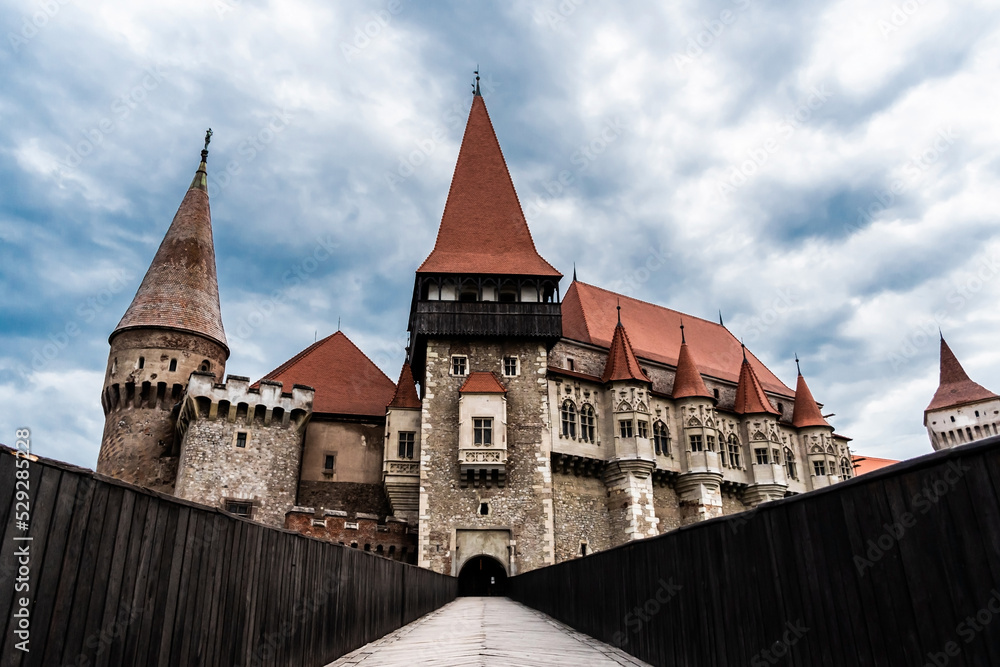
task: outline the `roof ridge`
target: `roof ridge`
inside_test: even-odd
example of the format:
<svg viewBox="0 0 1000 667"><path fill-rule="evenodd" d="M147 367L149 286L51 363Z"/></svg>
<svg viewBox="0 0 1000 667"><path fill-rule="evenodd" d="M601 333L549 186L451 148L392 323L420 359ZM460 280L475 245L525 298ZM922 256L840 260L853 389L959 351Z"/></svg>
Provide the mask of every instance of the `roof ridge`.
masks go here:
<svg viewBox="0 0 1000 667"><path fill-rule="evenodd" d="M620 293L601 287L577 280L577 281L585 286L623 298L631 300L652 307L665 310L698 320L729 331L728 328L715 321L710 320L658 304ZM728 332L732 335L732 332Z"/></svg>

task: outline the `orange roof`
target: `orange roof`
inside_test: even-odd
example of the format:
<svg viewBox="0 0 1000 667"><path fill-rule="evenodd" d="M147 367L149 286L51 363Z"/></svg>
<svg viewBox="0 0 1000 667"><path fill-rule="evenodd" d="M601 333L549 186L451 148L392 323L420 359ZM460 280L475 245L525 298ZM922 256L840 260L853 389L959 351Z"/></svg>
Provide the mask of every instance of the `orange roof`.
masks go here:
<svg viewBox="0 0 1000 667"><path fill-rule="evenodd" d="M412 409L420 409L422 404L416 390L411 368L408 362L404 362L396 388L395 392L390 402L387 407L391 408Z"/></svg>
<svg viewBox="0 0 1000 667"><path fill-rule="evenodd" d="M338 332L310 346L262 378L282 382L285 387L300 384L313 387L315 391L313 410L318 413L361 415L384 417L387 406L395 394L395 384L358 348L342 332Z"/></svg>
<svg viewBox="0 0 1000 667"><path fill-rule="evenodd" d="M764 413L778 415L778 411L772 407L761 386L752 367L746 358L742 364L735 398L734 409L737 414L757 414Z"/></svg>
<svg viewBox="0 0 1000 667"><path fill-rule="evenodd" d="M823 426L830 427L829 423L824 419L817 403L813 397L803 376L800 372L798 375L792 421L793 425L798 428L813 426Z"/></svg>
<svg viewBox="0 0 1000 667"><path fill-rule="evenodd" d="M418 273L462 273L548 276L561 277L560 273L538 254L517 197L508 169L482 97L476 94L473 101L434 249L418 269Z"/></svg>
<svg viewBox="0 0 1000 667"><path fill-rule="evenodd" d="M619 321L615 329L602 378L603 383L622 380L638 380L646 382L651 382L640 367L633 351L624 327Z"/></svg>
<svg viewBox="0 0 1000 667"><path fill-rule="evenodd" d="M500 382L492 372L484 371L476 371L471 373L463 384L459 389L460 393L506 393L506 390Z"/></svg>
<svg viewBox="0 0 1000 667"><path fill-rule="evenodd" d="M926 412L939 409L946 408L998 398L998 396L970 379L942 336L940 343L940 376L939 387L925 411L925 423L926 421Z"/></svg>
<svg viewBox="0 0 1000 667"><path fill-rule="evenodd" d="M855 472L855 476L870 472L899 462L900 461L894 460L856 455L852 455L852 462Z"/></svg>
<svg viewBox="0 0 1000 667"><path fill-rule="evenodd" d="M616 305L620 298L622 309L622 322L629 332L629 339L637 357L677 367L681 341L680 326L682 316L692 343L688 345L693 364L702 374L737 384L743 356L740 342L724 327L717 323L688 316L673 310L614 293L576 280L566 292L561 308L564 337L609 349L611 342L605 332L612 331L617 319ZM794 393L747 350L748 359L763 388L767 391L789 397Z"/></svg>
<svg viewBox="0 0 1000 667"><path fill-rule="evenodd" d="M207 182L207 151L203 151L201 164L129 307L110 337L123 330L148 327L174 329L196 333L219 343L229 351L222 323Z"/></svg>
<svg viewBox="0 0 1000 667"><path fill-rule="evenodd" d="M714 394L708 390L686 343L682 341L678 357L672 394L673 398L699 397L714 398Z"/></svg>

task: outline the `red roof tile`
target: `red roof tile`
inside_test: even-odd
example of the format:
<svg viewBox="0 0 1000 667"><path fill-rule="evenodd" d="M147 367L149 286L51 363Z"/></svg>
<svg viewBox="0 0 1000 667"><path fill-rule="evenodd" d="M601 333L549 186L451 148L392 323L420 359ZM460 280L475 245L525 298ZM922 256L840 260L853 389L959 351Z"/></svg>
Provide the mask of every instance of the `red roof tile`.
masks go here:
<svg viewBox="0 0 1000 667"><path fill-rule="evenodd" d="M282 382L286 389L297 383L315 388L313 411L319 413L361 415L384 417L387 406L395 394L395 384L358 348L342 332L338 332L310 346L262 378Z"/></svg>
<svg viewBox="0 0 1000 667"><path fill-rule="evenodd" d="M778 411L772 407L753 369L748 360L744 359L741 368L735 399L734 409L737 414L758 414L765 413L777 415Z"/></svg>
<svg viewBox="0 0 1000 667"><path fill-rule="evenodd" d="M208 192L205 155L194 178L129 307L110 337L123 330L148 327L174 329L196 333L228 347L222 323Z"/></svg>
<svg viewBox="0 0 1000 667"><path fill-rule="evenodd" d="M673 398L699 397L714 398L714 394L708 390L686 343L682 341L676 364L676 371L672 394Z"/></svg>
<svg viewBox="0 0 1000 667"><path fill-rule="evenodd" d="M626 380L638 380L646 382L651 382L639 365L634 353L623 325L618 323L614 332L602 378L603 382Z"/></svg>
<svg viewBox="0 0 1000 667"><path fill-rule="evenodd" d="M740 342L724 327L717 323L688 316L673 310L624 296L577 281L571 284L564 297L562 308L563 337L606 348L610 347L611 341L605 332L612 332L617 320L616 306L620 298L622 309L622 320L629 333L630 342L637 357L674 366L678 365L678 353L681 343L680 325L682 316L688 336L693 340L688 346L694 364L702 374L737 384L743 356ZM767 391L791 398L795 394L747 350L748 359L763 388Z"/></svg>
<svg viewBox="0 0 1000 667"><path fill-rule="evenodd" d="M983 401L997 398L997 395L971 380L942 336L940 346L940 377L939 386L931 402L926 409L924 413L934 410Z"/></svg>
<svg viewBox="0 0 1000 667"><path fill-rule="evenodd" d="M474 96L472 105L436 242L433 251L419 268L417 273L464 273L547 276L557 277L562 275L538 254L519 203L509 172L482 97Z"/></svg>
<svg viewBox="0 0 1000 667"><path fill-rule="evenodd" d="M506 393L506 390L500 382L492 372L482 371L473 371L468 377L459 390L462 393Z"/></svg>
<svg viewBox="0 0 1000 667"><path fill-rule="evenodd" d="M801 372L798 376L795 397L792 420L793 425L798 428L813 426L831 426L823 417L820 408L812 395Z"/></svg>
<svg viewBox="0 0 1000 667"><path fill-rule="evenodd" d="M856 455L852 455L852 462L855 472L855 476L863 474L898 463L900 462L895 460Z"/></svg>
<svg viewBox="0 0 1000 667"><path fill-rule="evenodd" d="M393 398L388 405L389 408L414 409L420 409L422 404L416 391L414 378L409 363L404 362Z"/></svg>

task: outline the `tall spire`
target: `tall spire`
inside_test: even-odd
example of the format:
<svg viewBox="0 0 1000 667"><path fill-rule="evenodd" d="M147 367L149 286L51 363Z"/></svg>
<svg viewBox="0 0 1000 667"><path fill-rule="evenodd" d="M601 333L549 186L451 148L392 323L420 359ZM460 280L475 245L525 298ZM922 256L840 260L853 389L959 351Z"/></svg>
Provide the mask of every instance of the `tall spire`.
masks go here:
<svg viewBox="0 0 1000 667"><path fill-rule="evenodd" d="M615 329L604 371L602 377L602 382L608 382L624 380L637 380L647 382L652 382L640 366L627 335L625 329L620 320L620 305L619 307L619 321Z"/></svg>
<svg viewBox="0 0 1000 667"><path fill-rule="evenodd" d="M146 328L162 328L194 333L219 343L229 352L221 315L207 182L207 148L212 132L208 130L201 162L193 180L130 305L111 337L124 330Z"/></svg>
<svg viewBox="0 0 1000 667"><path fill-rule="evenodd" d="M744 358L742 363L735 398L734 409L737 414L768 414L779 415L778 411L772 407L752 367L746 357L744 348Z"/></svg>
<svg viewBox="0 0 1000 667"><path fill-rule="evenodd" d="M434 249L418 269L418 273L487 274L561 277L560 273L539 255L536 249L482 96L477 93L473 101Z"/></svg>
<svg viewBox="0 0 1000 667"><path fill-rule="evenodd" d="M684 326L682 322L681 327L682 341L679 352L672 395L674 399L692 397L714 398L713 394L707 388L686 342L684 335Z"/></svg>
<svg viewBox="0 0 1000 667"><path fill-rule="evenodd" d="M792 420L793 425L797 428L816 426L823 426L832 428L823 416L803 376L799 369L797 380ZM798 367L798 359L796 354L796 362Z"/></svg>
<svg viewBox="0 0 1000 667"><path fill-rule="evenodd" d="M940 343L940 369L939 386L931 402L925 410L929 411L998 398L997 395L971 380L941 334Z"/></svg>

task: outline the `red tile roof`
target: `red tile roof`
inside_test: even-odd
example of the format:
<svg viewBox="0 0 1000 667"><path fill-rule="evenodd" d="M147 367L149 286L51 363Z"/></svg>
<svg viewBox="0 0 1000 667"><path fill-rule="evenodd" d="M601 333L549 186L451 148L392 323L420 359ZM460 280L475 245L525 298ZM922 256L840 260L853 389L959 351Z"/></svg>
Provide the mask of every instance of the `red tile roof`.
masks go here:
<svg viewBox="0 0 1000 667"><path fill-rule="evenodd" d="M900 462L895 460L856 455L852 455L852 463L854 468L855 476L867 473Z"/></svg>
<svg viewBox="0 0 1000 667"><path fill-rule="evenodd" d="M484 371L475 371L470 374L459 390L462 393L506 393L506 389L492 372Z"/></svg>
<svg viewBox="0 0 1000 667"><path fill-rule="evenodd" d="M519 203L510 175L482 97L475 95L471 109L434 249L418 269L418 273L487 274L547 276L558 277L562 275L538 254Z"/></svg>
<svg viewBox="0 0 1000 667"><path fill-rule="evenodd" d="M676 373L672 393L672 397L676 399L690 397L714 398L714 394L708 390L694 360L687 343L682 341L676 363Z"/></svg>
<svg viewBox="0 0 1000 667"><path fill-rule="evenodd" d="M384 417L387 406L395 394L395 385L346 335L339 331L313 344L262 378L282 382L286 389L297 383L315 388L313 410L318 413L341 414Z"/></svg>
<svg viewBox="0 0 1000 667"><path fill-rule="evenodd" d="M207 169L204 157L194 178L129 307L110 337L123 330L148 327L174 329L196 333L219 343L229 351L222 323L207 183Z"/></svg>
<svg viewBox="0 0 1000 667"><path fill-rule="evenodd" d="M735 399L734 409L737 414L759 414L764 413L778 415L778 411L772 407L760 384L753 369L748 360L744 359L741 368Z"/></svg>
<svg viewBox="0 0 1000 667"><path fill-rule="evenodd" d="M940 377L939 386L932 400L925 411L925 422L927 412L934 410L983 401L997 398L997 395L971 380L942 336L940 344Z"/></svg>
<svg viewBox="0 0 1000 667"><path fill-rule="evenodd" d="M390 408L415 409L420 409L422 404L416 391L414 378L409 363L404 362L396 388L395 392L388 406Z"/></svg>
<svg viewBox="0 0 1000 667"><path fill-rule="evenodd" d="M606 383L612 381L629 380L638 380L646 382L651 382L639 365L634 353L623 325L618 323L614 332L605 368L601 380Z"/></svg>
<svg viewBox="0 0 1000 667"><path fill-rule="evenodd" d="M606 348L610 347L611 342L606 333L612 332L617 320L616 306L620 298L622 309L622 321L629 333L629 338L637 357L677 367L681 341L680 326L682 316L688 336L692 341L688 346L694 364L702 374L737 384L743 356L740 342L724 327L717 323L688 316L673 310L624 296L577 281L571 284L564 297L562 307L563 337ZM767 391L791 398L795 394L747 350L748 359L763 388Z"/></svg>
<svg viewBox="0 0 1000 667"><path fill-rule="evenodd" d="M813 426L823 426L830 427L829 423L823 418L820 408L812 395L801 372L797 378L797 383L792 421L793 425L798 428Z"/></svg>

